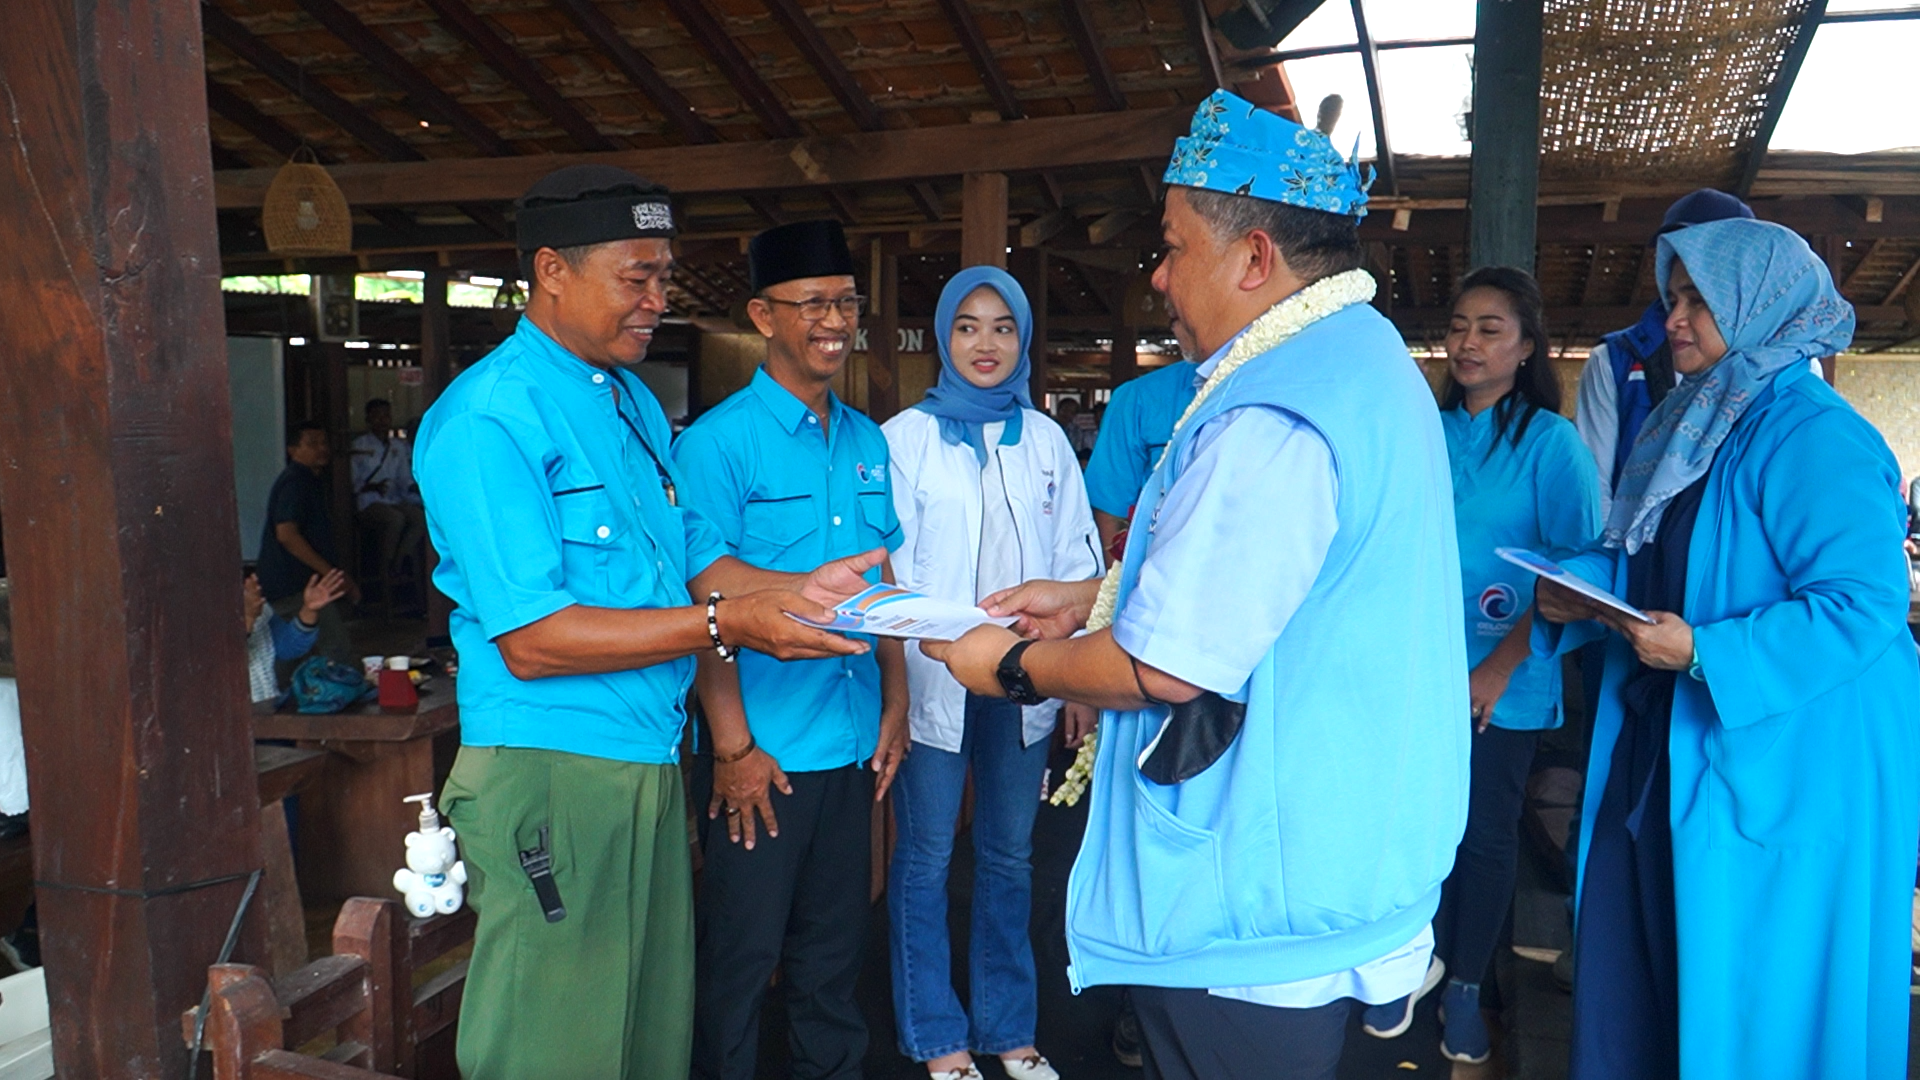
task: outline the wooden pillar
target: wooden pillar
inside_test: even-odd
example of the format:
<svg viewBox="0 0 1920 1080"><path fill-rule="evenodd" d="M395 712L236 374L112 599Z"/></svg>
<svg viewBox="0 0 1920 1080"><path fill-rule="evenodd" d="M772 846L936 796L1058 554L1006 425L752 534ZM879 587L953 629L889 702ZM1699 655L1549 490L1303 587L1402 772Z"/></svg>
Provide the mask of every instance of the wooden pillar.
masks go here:
<svg viewBox="0 0 1920 1080"><path fill-rule="evenodd" d="M961 266L989 265L1003 268L1007 267L1008 211L1008 182L1004 172L965 173L963 184Z"/></svg>
<svg viewBox="0 0 1920 1080"><path fill-rule="evenodd" d="M347 372L349 352L341 342L322 345L319 355L323 367L320 374L325 413L314 418L326 425L333 452L330 466L324 477L331 491L331 512L337 566L357 581L360 575L359 542L350 461L352 432L361 418L355 415L351 405Z"/></svg>
<svg viewBox="0 0 1920 1080"><path fill-rule="evenodd" d="M1048 290L1049 256L1043 248L1027 248L1016 252L1014 272L1027 295L1032 314L1032 338L1029 351L1030 366L1029 393L1036 408L1044 409L1048 378Z"/></svg>
<svg viewBox="0 0 1920 1080"><path fill-rule="evenodd" d="M1130 322L1127 300L1128 292L1124 287L1111 303L1112 313L1112 341L1110 349L1110 386L1115 387L1138 376L1137 346L1138 342L1137 329ZM1092 404L1090 399L1085 404L1089 410Z"/></svg>
<svg viewBox="0 0 1920 1080"><path fill-rule="evenodd" d="M870 247L870 274L873 314L868 330L868 416L876 422L884 422L900 410L896 348L899 311L898 287L899 281L898 256L885 252L882 240L875 238Z"/></svg>
<svg viewBox="0 0 1920 1080"><path fill-rule="evenodd" d="M179 1016L199 999L251 874L261 868L258 798L247 699L229 407L224 343L199 0L13 0L0 44L0 185L14 196L0 201L0 288L22 299L0 323L0 494L6 506L17 671L32 804L34 861L56 1071L71 1078L179 1078L188 1068ZM235 958L265 961L265 910L255 898Z"/></svg>
<svg viewBox="0 0 1920 1080"><path fill-rule="evenodd" d="M425 269L420 336L425 405L430 408L451 380L450 316L448 301L449 274L446 268L435 265ZM429 538L426 544L427 571L425 589L429 637L448 636L452 602L432 585L432 575L439 562L438 554Z"/></svg>
<svg viewBox="0 0 1920 1080"><path fill-rule="evenodd" d="M1471 171L1468 214L1470 269L1491 265L1508 265L1531 271L1535 261L1537 200L1539 183L1540 104L1543 0L1478 0L1475 39Z"/></svg>

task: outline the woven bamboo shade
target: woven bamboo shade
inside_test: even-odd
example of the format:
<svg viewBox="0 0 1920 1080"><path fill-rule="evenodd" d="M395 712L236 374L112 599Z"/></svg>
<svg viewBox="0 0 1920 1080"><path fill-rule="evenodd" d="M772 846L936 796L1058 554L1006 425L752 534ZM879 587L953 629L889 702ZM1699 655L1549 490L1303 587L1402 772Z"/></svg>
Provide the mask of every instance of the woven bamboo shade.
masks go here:
<svg viewBox="0 0 1920 1080"><path fill-rule="evenodd" d="M304 148L277 173L266 194L262 209L262 223L267 247L272 253L290 256L316 256L349 254L352 249L352 227L350 209L341 191L324 168L313 159L313 152Z"/></svg>
<svg viewBox="0 0 1920 1080"><path fill-rule="evenodd" d="M1786 51L1797 34L1810 0L1548 0L1545 10L1542 100L1542 179L1632 180L1708 184L1728 183L1737 176L1755 136Z"/></svg>

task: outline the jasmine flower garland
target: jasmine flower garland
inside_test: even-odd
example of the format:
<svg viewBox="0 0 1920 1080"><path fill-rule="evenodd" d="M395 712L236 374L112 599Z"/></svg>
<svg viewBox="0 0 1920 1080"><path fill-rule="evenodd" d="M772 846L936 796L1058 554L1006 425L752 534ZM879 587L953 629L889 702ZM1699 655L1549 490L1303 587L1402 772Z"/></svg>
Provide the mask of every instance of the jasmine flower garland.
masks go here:
<svg viewBox="0 0 1920 1080"><path fill-rule="evenodd" d="M1243 332L1207 379L1173 429L1177 434L1218 385L1249 361L1272 350L1307 327L1349 306L1370 302L1376 293L1376 282L1369 272L1356 268L1317 281L1273 306ZM1097 730L1086 735L1074 761L1050 800L1052 805L1075 806L1090 781L1096 754ZM1091 633L1111 626L1116 613L1122 565L1115 563L1106 574L1086 626ZM1164 467L1167 459L1163 454L1159 467Z"/></svg>

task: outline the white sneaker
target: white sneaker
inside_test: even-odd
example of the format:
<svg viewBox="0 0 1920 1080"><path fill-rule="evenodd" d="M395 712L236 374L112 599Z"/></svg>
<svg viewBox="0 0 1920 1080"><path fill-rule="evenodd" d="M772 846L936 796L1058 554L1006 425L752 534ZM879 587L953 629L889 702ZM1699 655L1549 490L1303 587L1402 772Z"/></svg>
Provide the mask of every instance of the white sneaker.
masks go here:
<svg viewBox="0 0 1920 1080"><path fill-rule="evenodd" d="M929 1072L930 1080L985 1080L983 1074L979 1071L974 1063L969 1062L966 1066L938 1072Z"/></svg>
<svg viewBox="0 0 1920 1080"><path fill-rule="evenodd" d="M1023 1058L1002 1058L1001 1063L1010 1080L1060 1080L1059 1074L1042 1055L1035 1053Z"/></svg>

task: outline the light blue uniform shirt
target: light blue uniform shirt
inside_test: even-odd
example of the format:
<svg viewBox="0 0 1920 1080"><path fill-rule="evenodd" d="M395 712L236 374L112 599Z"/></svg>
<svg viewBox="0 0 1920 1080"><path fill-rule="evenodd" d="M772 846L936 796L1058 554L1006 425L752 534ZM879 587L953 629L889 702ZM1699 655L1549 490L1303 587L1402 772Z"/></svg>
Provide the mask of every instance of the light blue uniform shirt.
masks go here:
<svg viewBox="0 0 1920 1080"><path fill-rule="evenodd" d="M678 469L687 477L682 500L714 524L730 549L749 564L777 571L808 572L823 563L883 546L897 550L903 539L890 488L888 445L878 425L830 395L830 417L826 433L814 412L761 369L747 386L704 414L676 440L673 450ZM737 660L744 708L755 741L788 772L828 770L868 759L877 745L880 710L880 677L875 654L788 662L744 649ZM879 581L877 567L867 577Z"/></svg>
<svg viewBox="0 0 1920 1080"><path fill-rule="evenodd" d="M1508 433L1495 441L1494 407L1471 417L1462 406L1441 413L1451 463L1458 544L1461 560L1468 662L1470 667L1484 660L1532 607L1535 576L1493 554L1501 546L1528 548L1558 561L1583 549L1599 532L1600 489L1595 463L1570 420L1544 411L1536 412L1517 448ZM1557 728L1563 722L1559 659L1529 656L1515 671L1494 709L1492 725L1513 731Z"/></svg>
<svg viewBox="0 0 1920 1080"><path fill-rule="evenodd" d="M1330 447L1317 431L1292 413L1266 406L1230 410L1207 422L1186 445L1180 475L1157 508L1150 544L1136 584L1113 626L1114 639L1129 655L1182 680L1229 697L1239 697L1250 676L1272 648L1319 575L1337 529L1338 480ZM1374 1005L1398 999L1419 987L1434 944L1429 926L1401 947L1347 971L1276 985L1213 988L1212 994L1267 1006L1309 1008L1350 996ZM1225 355L1225 346L1189 382L1203 380ZM1236 632L1222 635L1223 620Z"/></svg>
<svg viewBox="0 0 1920 1080"><path fill-rule="evenodd" d="M523 317L509 340L455 379L423 419L415 444L414 465L435 547L441 557L433 581L455 604L450 630L462 662L458 688L463 744L556 750L628 762L665 763L675 761L695 664L691 657L634 670L522 680L507 670L494 639L575 604L622 609L688 606L688 581L727 551L719 534L697 514L671 504L663 484L671 432L659 404L636 377L581 362Z"/></svg>
<svg viewBox="0 0 1920 1080"><path fill-rule="evenodd" d="M1131 511L1149 474L1167 445L1175 425L1197 393L1196 363L1180 361L1129 381L1115 389L1106 409L1097 440L1085 470L1085 480L1092 508L1124 519Z"/></svg>

